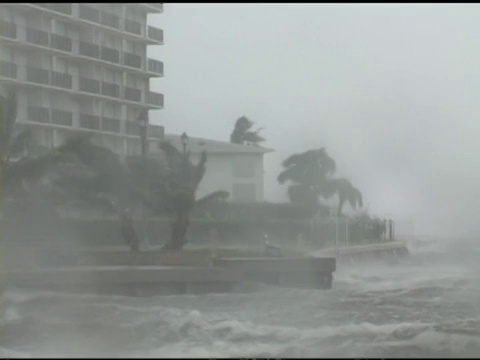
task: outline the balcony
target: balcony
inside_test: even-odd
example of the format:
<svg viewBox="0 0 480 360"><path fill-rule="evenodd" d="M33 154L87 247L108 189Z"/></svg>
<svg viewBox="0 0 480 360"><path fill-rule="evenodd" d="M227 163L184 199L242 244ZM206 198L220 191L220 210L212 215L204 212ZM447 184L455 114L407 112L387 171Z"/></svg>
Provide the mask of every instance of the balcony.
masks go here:
<svg viewBox="0 0 480 360"><path fill-rule="evenodd" d="M56 87L59 87L67 89L72 89L72 76L69 74L57 72L51 72L51 84Z"/></svg>
<svg viewBox="0 0 480 360"><path fill-rule="evenodd" d="M71 38L68 37L55 34L50 34L51 43L51 47L62 51L71 52L72 50L72 42Z"/></svg>
<svg viewBox="0 0 480 360"><path fill-rule="evenodd" d="M42 123L49 123L49 112L48 108L41 107L35 106L29 106L28 105L27 110L28 121Z"/></svg>
<svg viewBox="0 0 480 360"><path fill-rule="evenodd" d="M141 90L133 88L127 87L125 87L124 90L124 99L127 100L138 102L142 101L141 100Z"/></svg>
<svg viewBox="0 0 480 360"><path fill-rule="evenodd" d="M149 72L158 74L163 76L164 70L164 66L163 62L156 60L152 59L148 59L148 70Z"/></svg>
<svg viewBox="0 0 480 360"><path fill-rule="evenodd" d="M70 3L34 3L31 5L35 5L51 11L53 11L64 14L65 15L71 15L72 13L72 4Z"/></svg>
<svg viewBox="0 0 480 360"><path fill-rule="evenodd" d="M49 71L44 69L31 67L27 66L26 69L26 80L30 82L46 85L49 85Z"/></svg>
<svg viewBox="0 0 480 360"><path fill-rule="evenodd" d="M117 119L107 117L103 117L102 120L102 130L105 131L116 133L119 133L120 131L120 121Z"/></svg>
<svg viewBox="0 0 480 360"><path fill-rule="evenodd" d="M66 15L71 15L72 13L72 4L70 3L50 3L50 10L62 13Z"/></svg>
<svg viewBox="0 0 480 360"><path fill-rule="evenodd" d="M101 90L102 95L119 98L120 96L120 86L116 84L107 82L102 82L102 92Z"/></svg>
<svg viewBox="0 0 480 360"><path fill-rule="evenodd" d="M127 32L131 33L142 36L142 27L141 23L133 20L128 19L124 19L124 30Z"/></svg>
<svg viewBox="0 0 480 360"><path fill-rule="evenodd" d="M26 41L30 43L42 46L48 47L49 45L49 36L47 32L37 29L30 28L26 28Z"/></svg>
<svg viewBox="0 0 480 360"><path fill-rule="evenodd" d="M82 19L93 22L99 23L100 21L100 11L90 6L82 4L79 4L79 17Z"/></svg>
<svg viewBox="0 0 480 360"><path fill-rule="evenodd" d="M164 127L162 126L149 124L147 128L147 136L151 138L156 138L162 140L164 139Z"/></svg>
<svg viewBox="0 0 480 360"><path fill-rule="evenodd" d="M146 97L146 103L152 105L160 107L163 107L164 103L164 95L160 93L152 92L147 92Z"/></svg>
<svg viewBox="0 0 480 360"><path fill-rule="evenodd" d="M127 121L125 131L126 129L126 134L136 136L140 136L140 127L138 123L133 121Z"/></svg>
<svg viewBox="0 0 480 360"><path fill-rule="evenodd" d="M124 91L123 97L125 100L136 101L138 102L142 100L142 93L139 89L135 89L130 87L125 86Z"/></svg>
<svg viewBox="0 0 480 360"><path fill-rule="evenodd" d="M0 36L7 37L7 38L16 39L17 37L17 30L16 26L13 22L9 22L1 20L0 23Z"/></svg>
<svg viewBox="0 0 480 360"><path fill-rule="evenodd" d="M17 66L16 64L12 62L0 61L0 76L8 78L15 79L17 78Z"/></svg>
<svg viewBox="0 0 480 360"><path fill-rule="evenodd" d="M112 28L118 29L120 28L120 24L119 17L113 14L104 11L100 11L100 19L101 24Z"/></svg>
<svg viewBox="0 0 480 360"><path fill-rule="evenodd" d="M124 65L126 65L132 67L139 68L140 70L142 64L142 60L141 56L136 55L131 53L125 52L124 51L123 61Z"/></svg>
<svg viewBox="0 0 480 360"><path fill-rule="evenodd" d="M100 56L100 49L98 45L82 41L79 41L79 54L85 56L93 58L99 58Z"/></svg>
<svg viewBox="0 0 480 360"><path fill-rule="evenodd" d="M51 120L52 124L60 125L65 126L72 126L73 122L73 116L72 112L68 111L59 110L55 109L51 109Z"/></svg>
<svg viewBox="0 0 480 360"><path fill-rule="evenodd" d="M87 114L80 114L79 118L80 120L79 125L81 128L93 130L99 130L100 128L100 121L98 116L91 115Z"/></svg>
<svg viewBox="0 0 480 360"><path fill-rule="evenodd" d="M136 3L131 5L136 5L141 6L148 10L150 12L163 12L163 3Z"/></svg>
<svg viewBox="0 0 480 360"><path fill-rule="evenodd" d="M156 41L162 43L164 42L163 30L150 26L148 26L148 30L147 34L148 38Z"/></svg>
<svg viewBox="0 0 480 360"><path fill-rule="evenodd" d="M99 94L100 92L100 82L97 80L83 77L79 77L79 91L87 92L90 93Z"/></svg>
<svg viewBox="0 0 480 360"><path fill-rule="evenodd" d="M120 55L119 56L119 51L116 50L111 48L101 46L103 47L99 48L101 49L101 59L107 61L114 63L119 63L119 59Z"/></svg>

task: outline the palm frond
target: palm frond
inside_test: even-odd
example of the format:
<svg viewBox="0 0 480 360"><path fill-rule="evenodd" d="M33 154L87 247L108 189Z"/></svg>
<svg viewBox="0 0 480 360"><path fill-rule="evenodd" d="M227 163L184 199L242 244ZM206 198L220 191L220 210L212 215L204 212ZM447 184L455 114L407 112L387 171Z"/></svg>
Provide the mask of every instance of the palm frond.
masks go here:
<svg viewBox="0 0 480 360"><path fill-rule="evenodd" d="M199 207L207 205L213 202L220 201L224 201L230 196L229 192L221 190L220 191L216 191L206 195L195 202L195 206Z"/></svg>

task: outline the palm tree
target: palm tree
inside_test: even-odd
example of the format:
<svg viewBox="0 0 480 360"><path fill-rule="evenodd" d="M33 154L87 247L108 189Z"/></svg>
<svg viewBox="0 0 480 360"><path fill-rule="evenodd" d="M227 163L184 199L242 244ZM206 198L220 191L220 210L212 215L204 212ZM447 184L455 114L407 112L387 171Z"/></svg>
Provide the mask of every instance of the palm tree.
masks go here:
<svg viewBox="0 0 480 360"><path fill-rule="evenodd" d="M300 154L295 154L286 159L282 164L286 169L281 172L277 179L280 184L290 181L295 183L288 188L289 200L294 204L301 205L312 208L318 205L318 198L319 188L326 182L329 175L333 174L336 167L335 162L328 154L324 148L310 150Z"/></svg>
<svg viewBox="0 0 480 360"><path fill-rule="evenodd" d="M110 150L90 143L88 136L78 136L67 141L60 149L61 153L72 157L68 168L64 167L54 182L57 189L61 190L64 196L76 199L82 199L90 205L102 205L114 211L120 220L122 237L129 246L132 252L138 251L140 242L135 230L133 220L133 211L141 196L141 190L137 185L130 169L122 163L117 155Z"/></svg>
<svg viewBox="0 0 480 360"><path fill-rule="evenodd" d="M160 147L166 155L168 170L163 186L163 194L164 198L160 200L164 203L165 208L172 217L172 232L169 240L164 247L165 250L181 250L188 241L186 235L190 221L190 215L195 206L200 205L204 205L209 202L219 199L225 199L229 194L224 191L216 191L200 199L196 200L196 194L198 187L206 172L207 153L203 150L199 162L194 166L189 159L190 152L181 153L175 146L168 142L162 142Z"/></svg>
<svg viewBox="0 0 480 360"><path fill-rule="evenodd" d="M133 213L136 206L142 204L155 213L167 212L172 218L172 234L163 249L169 250L180 250L187 243L186 234L189 224L189 215L196 204L204 204L219 198L225 198L226 193L222 191L214 192L199 200L195 199L196 191L205 174L207 157L205 151L197 165L193 165L189 160L189 154L183 154L174 146L168 142L161 142L160 147L165 154L166 163L158 159L133 157L123 164L118 157L110 150L94 145L85 137L78 137L67 142L62 148L62 152L66 154L72 154L84 168L80 169L76 163L73 168L57 177L56 185L63 190L63 194L69 194L77 198L87 199L91 205L97 204L106 205L115 211L120 220L122 236L132 251L139 251L139 240L134 229L133 220Z"/></svg>
<svg viewBox="0 0 480 360"><path fill-rule="evenodd" d="M329 179L323 187L321 193L322 196L328 198L336 194L338 195L339 201L337 212L337 216L342 216L342 208L347 201L353 209L363 206L362 194L357 188L352 185L350 181L344 178L339 178L337 179Z"/></svg>
<svg viewBox="0 0 480 360"><path fill-rule="evenodd" d="M260 128L254 131L250 130L255 123L250 120L244 116L243 116L236 120L235 126L230 138L231 143L239 144L244 145L242 144L248 143L256 145L261 142L266 140L258 134L264 128Z"/></svg>
<svg viewBox="0 0 480 360"><path fill-rule="evenodd" d="M333 158L330 157L325 148L320 148L307 151L300 154L295 154L286 159L282 164L286 169L281 172L277 179L280 184L290 181L295 183L288 188L289 198L292 204L302 205L312 209L318 207L318 197L329 198L338 193L339 200L338 213L340 217L344 205L347 200L354 210L358 206L362 207L362 196L359 190L352 185L348 180L343 178L337 179L332 178L336 168L336 164Z"/></svg>
<svg viewBox="0 0 480 360"><path fill-rule="evenodd" d="M46 173L50 166L59 162L63 159L61 153L56 148L50 151L39 155L34 156L27 151L28 145L30 141L30 132L26 130L14 136L14 125L16 121L18 101L15 91L10 91L5 95L0 93L0 182L2 190L1 198L15 189L19 189L24 192L28 190L29 184L36 182Z"/></svg>

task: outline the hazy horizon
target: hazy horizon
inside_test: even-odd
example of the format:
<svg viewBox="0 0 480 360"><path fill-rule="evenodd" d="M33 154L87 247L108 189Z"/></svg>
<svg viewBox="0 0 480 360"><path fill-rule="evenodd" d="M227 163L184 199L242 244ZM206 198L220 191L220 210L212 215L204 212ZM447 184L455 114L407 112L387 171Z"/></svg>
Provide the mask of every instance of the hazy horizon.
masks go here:
<svg viewBox="0 0 480 360"><path fill-rule="evenodd" d="M164 29L165 46L150 46L148 55L164 62L166 76L152 81L151 89L165 93L165 110L151 112L151 121L165 126L166 133L180 133L186 130L190 135L228 141L235 119L244 114L264 128L265 146L276 150L265 156L265 199L269 201L285 200L286 188L276 182L282 160L289 155L316 147L325 147L338 164L336 176L349 178L363 193L370 214L397 220L414 219L417 233L476 236L480 229L475 213L480 201L480 192L475 185L480 177L480 165L475 163L475 152L480 150L474 138L480 126L475 121L479 111L474 105L475 77L479 74L480 52L475 46L479 27L480 6L473 4L452 5L446 4L172 4L166 3L162 14L149 15L149 23Z"/></svg>

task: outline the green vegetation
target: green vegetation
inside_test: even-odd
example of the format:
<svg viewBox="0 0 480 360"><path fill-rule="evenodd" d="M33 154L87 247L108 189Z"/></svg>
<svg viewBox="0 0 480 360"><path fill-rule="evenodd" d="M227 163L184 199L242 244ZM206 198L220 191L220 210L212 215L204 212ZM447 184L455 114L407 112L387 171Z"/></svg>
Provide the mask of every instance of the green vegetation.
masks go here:
<svg viewBox="0 0 480 360"><path fill-rule="evenodd" d="M288 193L290 201L294 204L302 205L312 210L312 214L317 212L319 205L319 197L328 199L337 194L339 198L338 212L337 216L342 216L342 209L346 201L355 209L358 206L363 207L362 196L359 190L352 185L349 180L342 178L336 179L332 177L336 169L336 164L333 158L330 157L324 148L310 150L300 154L295 154L286 159L282 164L285 169L278 175L278 182L283 185L287 180L294 183L288 187Z"/></svg>

